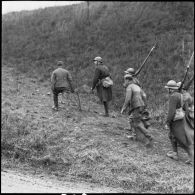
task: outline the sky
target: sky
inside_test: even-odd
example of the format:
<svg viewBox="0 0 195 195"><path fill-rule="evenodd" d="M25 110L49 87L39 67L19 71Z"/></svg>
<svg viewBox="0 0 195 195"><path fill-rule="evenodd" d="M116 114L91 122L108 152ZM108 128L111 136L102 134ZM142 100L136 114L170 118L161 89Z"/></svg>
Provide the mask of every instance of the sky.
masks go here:
<svg viewBox="0 0 195 195"><path fill-rule="evenodd" d="M15 11L30 10L32 10L42 8L56 6L70 5L71 4L80 3L83 1L2 1L2 14L4 14Z"/></svg>

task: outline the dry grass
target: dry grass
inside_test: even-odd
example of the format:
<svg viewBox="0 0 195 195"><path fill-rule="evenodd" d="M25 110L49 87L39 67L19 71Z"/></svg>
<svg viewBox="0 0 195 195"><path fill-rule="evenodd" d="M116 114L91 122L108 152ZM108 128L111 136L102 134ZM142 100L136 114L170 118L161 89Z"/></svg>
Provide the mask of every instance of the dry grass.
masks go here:
<svg viewBox="0 0 195 195"><path fill-rule="evenodd" d="M187 157L183 150L179 150L180 161L176 162L166 158L165 154L170 148L167 132L159 126L153 126L150 131L155 139L155 145L151 148L146 148L142 143L129 140L126 136L129 133L123 129L128 126L127 118L113 111L112 114L117 118L104 118L95 112L103 112L102 107L96 103L91 102L90 111L86 100L90 100L85 94L81 94L82 107L83 111L80 113L75 101L70 102L69 106L60 104L61 108L59 112L52 112L51 108L52 104L52 100L51 96L47 95L48 90L45 86L39 85L39 91L37 91L37 83L33 82L27 78L23 78L24 86L19 89L18 97L14 98L14 92L15 87L14 82L15 77L11 70L3 66L3 74L2 123L2 134L1 139L2 155L3 159L12 159L10 166L17 162L20 167L23 164L27 164L36 170L40 169L51 174L57 175L61 178L68 180L86 181L114 187L122 187L125 192L132 192L171 193L194 193L193 182L193 167L183 164ZM151 112L153 117L159 117L161 122L162 111Z"/></svg>

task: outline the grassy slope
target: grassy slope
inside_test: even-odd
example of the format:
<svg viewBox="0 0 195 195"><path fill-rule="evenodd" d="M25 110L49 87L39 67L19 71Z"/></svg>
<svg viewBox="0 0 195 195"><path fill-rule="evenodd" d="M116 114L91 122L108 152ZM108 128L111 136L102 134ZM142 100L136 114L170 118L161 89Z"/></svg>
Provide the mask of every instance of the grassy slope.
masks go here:
<svg viewBox="0 0 195 195"><path fill-rule="evenodd" d="M105 62L111 69L114 82L114 99L113 103L115 107L120 108L123 101L122 93L123 71L130 66L137 69L149 52L156 39L158 40L158 46L150 57L139 77L148 96L151 110L155 112L162 109L166 100L164 86L167 81L171 79L181 80L184 74L185 65L189 59L194 47L194 17L193 2L114 2L90 2L90 26L87 22L87 3L66 7L48 8L30 12L6 15L3 18L3 57L7 60L13 59L12 63L16 64L18 69L24 72L28 72L32 75L38 75L40 79L44 80L49 79L50 74L57 60L63 60L68 68L74 75L74 80L78 80L78 85L90 84L93 72L92 61L94 57L98 55L102 56ZM182 43L184 40L185 45L184 51L182 51ZM190 70L191 74L194 72L193 63Z"/></svg>
<svg viewBox="0 0 195 195"><path fill-rule="evenodd" d="M142 143L129 140L126 136L129 133L123 129L128 127L127 118L113 111L112 114L117 118L104 118L98 114L103 109L100 105L96 103L96 98L91 96L91 104L90 108L86 100L90 100L88 95L82 93L81 98L83 112L79 112L73 96L68 105L60 104L61 108L59 112L52 112L51 108L52 104L52 97L46 94L51 90L48 82L40 82L36 79L29 78L24 74L20 74L14 67L10 67L6 65L2 69L2 136L1 140L2 154L3 159L12 159L12 165L22 163L21 166L27 164L36 170L44 171L50 174L54 174L66 180L86 181L114 187L120 187L124 189L124 192L144 192L167 193L191 193L194 191L193 186L193 167L183 164L187 157L183 150L179 150L180 161L176 162L166 157L165 154L170 148L167 132L153 125L150 131L155 138L155 143L153 148L145 148Z"/></svg>

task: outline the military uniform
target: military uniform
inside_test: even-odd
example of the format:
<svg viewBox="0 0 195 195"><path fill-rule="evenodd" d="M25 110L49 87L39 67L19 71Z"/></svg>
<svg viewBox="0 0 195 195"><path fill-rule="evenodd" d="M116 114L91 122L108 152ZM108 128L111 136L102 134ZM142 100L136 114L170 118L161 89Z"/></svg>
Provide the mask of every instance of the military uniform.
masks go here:
<svg viewBox="0 0 195 195"><path fill-rule="evenodd" d="M58 97L59 93L63 93L64 91L71 92L69 91L73 92L74 90L72 84L72 77L69 71L66 70L60 67L53 71L53 72L51 76L51 86L53 94L54 104L55 108L58 109Z"/></svg>
<svg viewBox="0 0 195 195"><path fill-rule="evenodd" d="M124 104L122 108L122 111L129 107L130 110L129 115L130 113L129 119L134 132L132 133L136 134L136 130L140 130L151 142L152 138L149 134L147 130L148 127L150 127L143 122L146 120L145 109L145 102L146 96L143 90L136 84L135 84L133 80L132 80L128 82L130 83L129 84L126 89L126 96Z"/></svg>
<svg viewBox="0 0 195 195"><path fill-rule="evenodd" d="M175 118L176 109L183 107L183 103L185 104L186 99L182 104L182 99L184 100L183 96L182 94L178 92L178 87L179 88L175 81L171 80L170 80L165 87L172 90L170 95L169 102L169 106L168 113L166 121L166 123L169 128L170 132L169 131L169 136L171 143L173 151L174 152L169 153L168 151L167 156L176 160L178 160L178 144L187 152L189 156L189 160L185 162L192 161L194 154L194 148L193 150L194 142L194 129L190 127L187 123L186 116L184 118L177 120L173 119Z"/></svg>
<svg viewBox="0 0 195 195"><path fill-rule="evenodd" d="M108 67L104 65L102 65L102 58L98 56L99 57L95 57L94 62L97 66L96 67L94 76L93 81L92 88L92 92L95 87L97 90L97 94L101 102L103 102L104 107L105 111L105 115L103 116L109 116L108 106L108 102L112 100L112 86L106 87L103 86L103 79L107 77L110 77L110 73Z"/></svg>

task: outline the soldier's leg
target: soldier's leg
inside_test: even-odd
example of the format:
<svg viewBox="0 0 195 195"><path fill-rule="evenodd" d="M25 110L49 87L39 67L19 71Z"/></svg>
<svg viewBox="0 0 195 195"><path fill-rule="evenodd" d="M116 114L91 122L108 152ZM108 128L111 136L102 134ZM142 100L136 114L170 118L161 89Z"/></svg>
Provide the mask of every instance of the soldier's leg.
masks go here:
<svg viewBox="0 0 195 195"><path fill-rule="evenodd" d="M170 130L169 134L169 138L171 142L172 148L173 151L177 153L178 153L178 145L177 141L175 137Z"/></svg>
<svg viewBox="0 0 195 195"><path fill-rule="evenodd" d="M133 119L134 118L129 118L129 122L131 133L131 135L127 137L134 140L136 140L136 124Z"/></svg>
<svg viewBox="0 0 195 195"><path fill-rule="evenodd" d="M178 160L178 145L177 141L175 137L170 130L169 134L169 138L171 142L172 147L172 151L169 151L167 154L167 156L175 160Z"/></svg>
<svg viewBox="0 0 195 195"><path fill-rule="evenodd" d="M109 116L108 107L108 102L104 101L103 102L103 103L105 111L105 116Z"/></svg>
<svg viewBox="0 0 195 195"><path fill-rule="evenodd" d="M195 163L194 162L194 145L190 145L192 146L185 147L184 150L188 153L188 157L189 159L184 163L189 164Z"/></svg>
<svg viewBox="0 0 195 195"><path fill-rule="evenodd" d="M53 93L54 107L54 108L58 109L58 92L56 88L55 90L54 88Z"/></svg>

